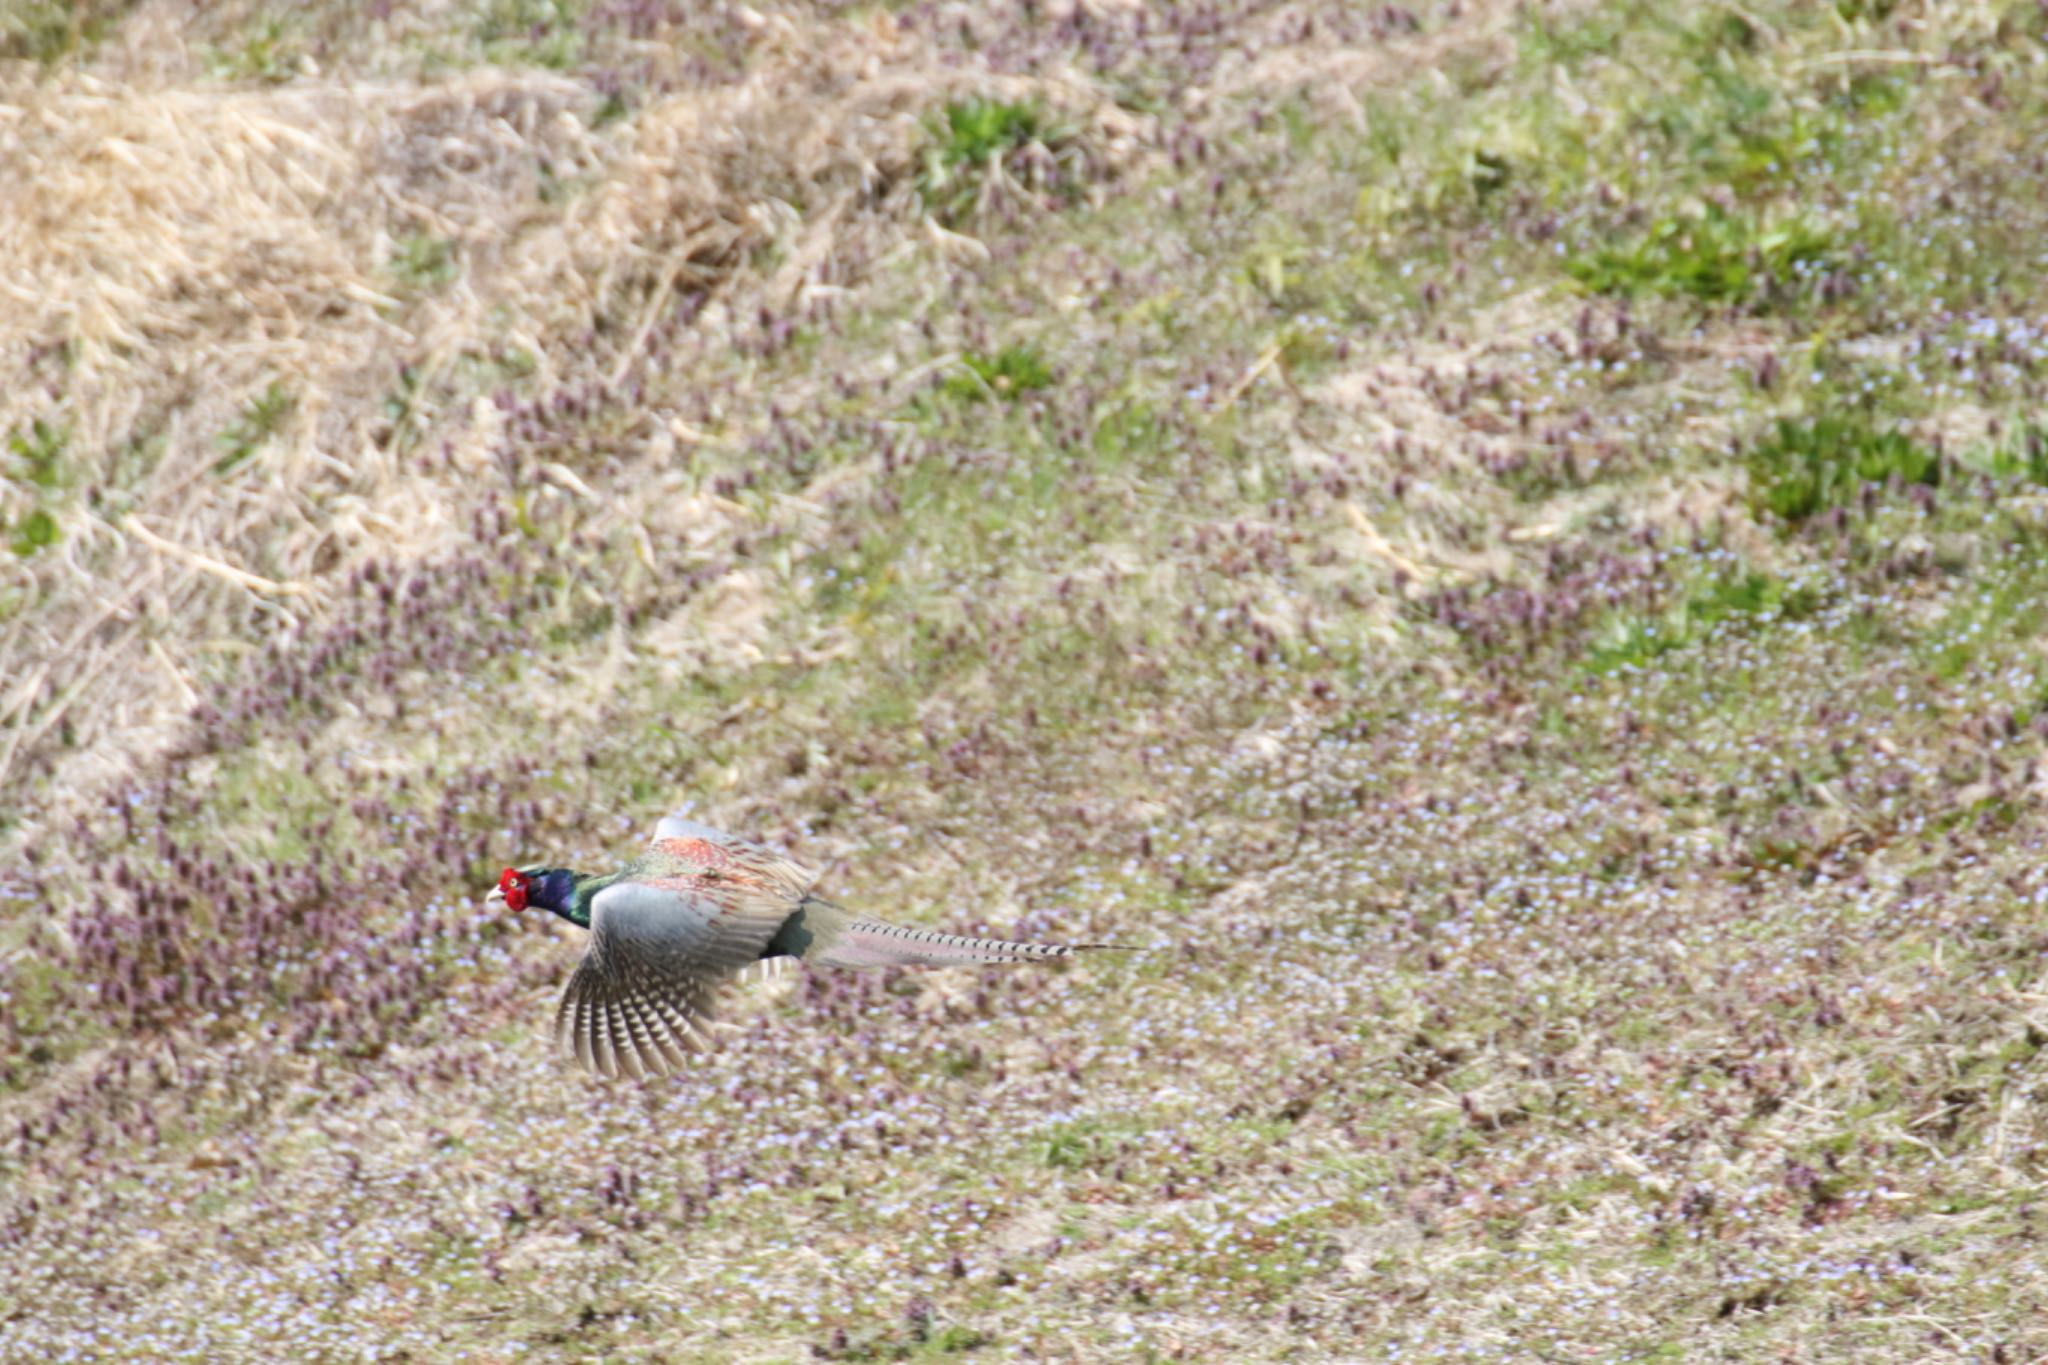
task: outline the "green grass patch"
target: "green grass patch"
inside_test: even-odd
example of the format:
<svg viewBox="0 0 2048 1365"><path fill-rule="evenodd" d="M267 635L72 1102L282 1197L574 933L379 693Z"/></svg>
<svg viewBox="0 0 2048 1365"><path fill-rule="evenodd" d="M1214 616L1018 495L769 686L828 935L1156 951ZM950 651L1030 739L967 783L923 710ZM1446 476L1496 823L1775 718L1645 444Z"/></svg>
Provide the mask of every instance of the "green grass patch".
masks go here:
<svg viewBox="0 0 2048 1365"><path fill-rule="evenodd" d="M1752 511L1795 525L1829 509L1850 507L1865 485L1890 483L1935 486L1941 482L1941 461L1938 453L1897 431L1880 429L1865 417L1829 415L1806 421L1780 420L1774 432L1750 448L1745 460Z"/></svg>
<svg viewBox="0 0 2048 1365"><path fill-rule="evenodd" d="M927 142L917 180L918 193L927 210L944 221L955 222L970 215L991 175L1000 173L1001 163L1014 152L1035 143L1050 145L1065 140L1042 108L1033 102L1013 102L978 97L951 103L926 120Z"/></svg>
<svg viewBox="0 0 2048 1365"><path fill-rule="evenodd" d="M9 548L17 557L28 558L58 543L61 538L61 530L55 518L46 508L35 508L8 529Z"/></svg>
<svg viewBox="0 0 2048 1365"><path fill-rule="evenodd" d="M943 387L948 396L968 401L978 401L989 398L1012 401L1029 392L1050 388L1056 382L1054 371L1037 350L1025 344L1011 344L992 354L968 353L961 358L966 373L950 376Z"/></svg>
<svg viewBox="0 0 2048 1365"><path fill-rule="evenodd" d="M1982 449L1974 463L1985 472L1999 477L2016 478L2037 485L2048 486L2048 425L2026 422L2004 440L1991 443Z"/></svg>
<svg viewBox="0 0 2048 1365"><path fill-rule="evenodd" d="M1700 643L1725 623L1762 624L1811 616L1821 605L1822 594L1812 586L1790 583L1757 570L1743 570L1699 582L1665 612L1652 614L1626 611L1612 613L1595 631L1583 661L1589 671L1602 674L1645 665L1666 654Z"/></svg>
<svg viewBox="0 0 2048 1365"><path fill-rule="evenodd" d="M475 11L474 37L489 61L561 69L573 66L585 50L582 33L585 5L569 0L488 0Z"/></svg>
<svg viewBox="0 0 2048 1365"><path fill-rule="evenodd" d="M1044 115L1035 104L978 99L949 104L932 130L940 136L932 152L947 169L985 163L990 158L1038 139L1048 127Z"/></svg>
<svg viewBox="0 0 2048 1365"><path fill-rule="evenodd" d="M294 29L285 19L271 17L262 21L238 43L215 51L208 60L209 72L219 79L268 84L284 84L299 76L305 69L306 55Z"/></svg>
<svg viewBox="0 0 2048 1365"><path fill-rule="evenodd" d="M454 242L450 239L423 233L409 233L397 239L385 267L402 283L421 290L452 282L459 272Z"/></svg>
<svg viewBox="0 0 2048 1365"><path fill-rule="evenodd" d="M1620 53L1633 21L1641 19L1643 6L1635 5L1566 11L1556 14L1530 6L1517 10L1514 34L1520 59L1530 77L1545 78L1553 66L1572 68L1596 59L1611 58Z"/></svg>
<svg viewBox="0 0 2048 1365"><path fill-rule="evenodd" d="M10 551L26 560L61 541L61 527L50 505L79 475L69 451L70 429L37 419L7 439L5 469L9 479L19 479L28 488L35 503L16 519L0 518L0 534L5 534Z"/></svg>
<svg viewBox="0 0 2048 1365"><path fill-rule="evenodd" d="M235 420L215 441L222 454L212 465L212 472L223 477L242 467L281 429L296 409L297 399L280 380L272 380L262 392L245 404Z"/></svg>
<svg viewBox="0 0 2048 1365"><path fill-rule="evenodd" d="M0 60L28 60L47 67L71 57L88 55L137 0L21 0L0 7Z"/></svg>
<svg viewBox="0 0 2048 1365"><path fill-rule="evenodd" d="M1060 1124L1050 1131L1039 1145L1040 1157L1044 1165L1057 1168L1080 1169L1094 1166L1102 1160L1106 1151L1106 1137L1097 1126L1086 1122Z"/></svg>
<svg viewBox="0 0 2048 1365"><path fill-rule="evenodd" d="M1939 621L1922 640L1922 655L1937 676L1947 681L1966 677L1987 653L1998 653L2004 645L2035 638L2048 611L2048 590L2040 559L2028 558L2000 566L1974 583L1960 586Z"/></svg>
<svg viewBox="0 0 2048 1365"><path fill-rule="evenodd" d="M70 433L67 427L54 426L37 417L26 429L9 436L6 449L13 458L9 476L22 478L41 489L49 490L57 488L69 481L70 471L66 456Z"/></svg>
<svg viewBox="0 0 2048 1365"><path fill-rule="evenodd" d="M1733 212L1711 204L1696 214L1678 214L1660 218L1632 240L1567 256L1563 270L1592 293L1623 296L1648 295L1691 298L1707 303L1747 303L1829 258L1834 248L1829 234L1799 219L1769 225L1762 217Z"/></svg>
<svg viewBox="0 0 2048 1365"><path fill-rule="evenodd" d="M1756 60L1758 30L1747 19L1722 13L1677 39L1675 79L1667 90L1653 95L1637 116L1638 130L1661 145L1664 156L1692 183L1724 186L1743 199L1754 199L1779 189L1794 177L1803 163L1833 158L1843 147L1845 128L1841 115L1854 111L1815 106L1786 84L1782 68Z"/></svg>

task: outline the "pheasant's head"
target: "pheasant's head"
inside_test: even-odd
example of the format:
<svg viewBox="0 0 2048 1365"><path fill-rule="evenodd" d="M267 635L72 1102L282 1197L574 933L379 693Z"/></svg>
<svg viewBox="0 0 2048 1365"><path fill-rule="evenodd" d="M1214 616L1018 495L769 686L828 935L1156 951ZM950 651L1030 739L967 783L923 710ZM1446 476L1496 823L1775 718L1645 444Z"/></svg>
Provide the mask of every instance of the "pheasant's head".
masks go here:
<svg viewBox="0 0 2048 1365"><path fill-rule="evenodd" d="M534 865L522 868L504 868L497 884L487 895L486 903L502 901L507 909L516 912L532 907L563 913L573 898L575 875L567 870Z"/></svg>

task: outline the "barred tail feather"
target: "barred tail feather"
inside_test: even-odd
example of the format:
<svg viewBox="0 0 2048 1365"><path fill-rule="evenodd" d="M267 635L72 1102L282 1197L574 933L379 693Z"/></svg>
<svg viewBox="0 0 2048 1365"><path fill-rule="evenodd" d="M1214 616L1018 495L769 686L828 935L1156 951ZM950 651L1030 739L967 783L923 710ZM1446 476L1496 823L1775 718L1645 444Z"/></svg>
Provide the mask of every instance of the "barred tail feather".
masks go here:
<svg viewBox="0 0 2048 1365"><path fill-rule="evenodd" d="M1078 951L1117 947L1103 944L1054 945L974 938L860 919L844 926L827 949L812 960L820 964L843 967L865 967L907 965L945 965L1037 961L1069 956Z"/></svg>

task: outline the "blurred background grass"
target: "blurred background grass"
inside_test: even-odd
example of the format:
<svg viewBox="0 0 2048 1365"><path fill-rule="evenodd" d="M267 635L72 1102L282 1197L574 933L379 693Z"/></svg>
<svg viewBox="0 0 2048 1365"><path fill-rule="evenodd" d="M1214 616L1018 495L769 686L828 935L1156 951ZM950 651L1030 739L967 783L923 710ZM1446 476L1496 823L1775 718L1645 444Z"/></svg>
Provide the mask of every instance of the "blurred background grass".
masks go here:
<svg viewBox="0 0 2048 1365"><path fill-rule="evenodd" d="M1689 1359L2024 1360L2048 1350L2036 1225L2043 1147L2043 595L2048 537L2048 18L2032 3L1203 5L29 3L0 11L0 592L0 1241L0 1355L56 1359ZM476 899L504 862L622 857L678 805L829 869L828 891L911 924L1152 944L1147 958L1043 972L839 974L742 1007L728 1048L677 1082L608 1086L561 1066L546 1038L573 931L484 917Z"/></svg>

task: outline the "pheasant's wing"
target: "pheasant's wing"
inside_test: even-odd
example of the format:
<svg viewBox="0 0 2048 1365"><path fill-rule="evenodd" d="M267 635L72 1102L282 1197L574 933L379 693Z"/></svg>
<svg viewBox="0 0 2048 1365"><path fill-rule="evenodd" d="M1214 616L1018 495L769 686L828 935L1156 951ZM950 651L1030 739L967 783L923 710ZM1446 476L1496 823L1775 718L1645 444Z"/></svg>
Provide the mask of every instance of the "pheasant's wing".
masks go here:
<svg viewBox="0 0 2048 1365"><path fill-rule="evenodd" d="M790 895L792 908L817 879L818 873L799 864L780 851L715 829L674 813L658 822L650 849L650 856L667 859L716 877L729 877L766 883Z"/></svg>
<svg viewBox="0 0 2048 1365"><path fill-rule="evenodd" d="M616 882L593 897L590 946L567 986L557 1017L557 1039L586 1067L606 1076L667 1074L682 1067L691 1051L707 1047L717 988L725 980L754 962L791 911L787 898L775 890L701 877L654 877Z"/></svg>

